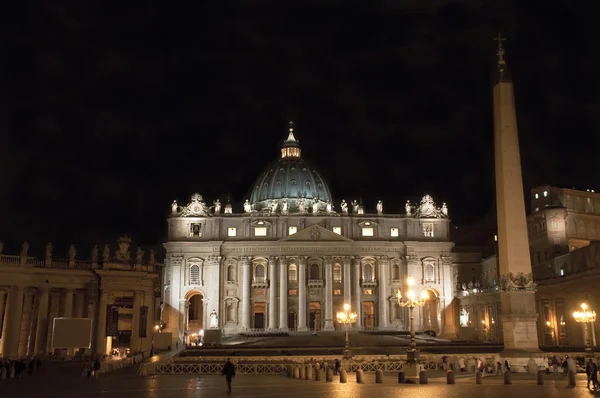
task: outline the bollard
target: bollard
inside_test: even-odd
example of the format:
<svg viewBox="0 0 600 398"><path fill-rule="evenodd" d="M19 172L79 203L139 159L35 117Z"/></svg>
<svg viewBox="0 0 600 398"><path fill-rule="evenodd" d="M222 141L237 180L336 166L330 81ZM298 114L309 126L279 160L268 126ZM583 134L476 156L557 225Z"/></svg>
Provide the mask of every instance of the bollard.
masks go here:
<svg viewBox="0 0 600 398"><path fill-rule="evenodd" d="M421 370L419 373L419 383L422 384L428 384L428 380L427 373L425 370Z"/></svg>
<svg viewBox="0 0 600 398"><path fill-rule="evenodd" d="M450 370L448 370L447 373L447 384L455 384L455 375L454 371Z"/></svg>
<svg viewBox="0 0 600 398"><path fill-rule="evenodd" d="M482 384L482 373L481 371L477 371L475 374L476 385L477 384Z"/></svg>
<svg viewBox="0 0 600 398"><path fill-rule="evenodd" d="M398 376L398 383L400 384L405 383L405 373L403 371L399 371Z"/></svg>
<svg viewBox="0 0 600 398"><path fill-rule="evenodd" d="M333 380L333 370L329 368L326 371L326 382L332 382Z"/></svg>
<svg viewBox="0 0 600 398"><path fill-rule="evenodd" d="M315 381L320 381L322 380L322 376L323 374L321 370L322 369L316 369L315 372Z"/></svg>
<svg viewBox="0 0 600 398"><path fill-rule="evenodd" d="M362 369L357 369L356 374L356 382L359 384L364 384L364 373Z"/></svg>
<svg viewBox="0 0 600 398"><path fill-rule="evenodd" d="M576 383L575 378L575 372L574 372L570 370L568 372L568 386L571 387L575 387Z"/></svg>
<svg viewBox="0 0 600 398"><path fill-rule="evenodd" d="M383 383L384 376L383 371L382 369L377 369L377 370L375 375L376 383Z"/></svg>
<svg viewBox="0 0 600 398"><path fill-rule="evenodd" d="M340 369L339 372L339 378L340 378L339 382L342 383L347 383L347 374L345 369Z"/></svg>
<svg viewBox="0 0 600 398"><path fill-rule="evenodd" d="M305 378L305 368L302 364L299 368L299 379L304 380Z"/></svg>
<svg viewBox="0 0 600 398"><path fill-rule="evenodd" d="M512 380L511 373L509 370L506 370L504 373L504 384L506 385L510 385L512 384Z"/></svg>
<svg viewBox="0 0 600 398"><path fill-rule="evenodd" d="M537 385L544 385L543 371L541 370L540 369L537 373Z"/></svg>
<svg viewBox="0 0 600 398"><path fill-rule="evenodd" d="M294 379L298 379L299 377L299 370L298 366L295 366L293 370L293 377Z"/></svg>
<svg viewBox="0 0 600 398"><path fill-rule="evenodd" d="M313 378L313 367L311 365L307 365L306 368L306 372L305 379L308 380L312 380Z"/></svg>

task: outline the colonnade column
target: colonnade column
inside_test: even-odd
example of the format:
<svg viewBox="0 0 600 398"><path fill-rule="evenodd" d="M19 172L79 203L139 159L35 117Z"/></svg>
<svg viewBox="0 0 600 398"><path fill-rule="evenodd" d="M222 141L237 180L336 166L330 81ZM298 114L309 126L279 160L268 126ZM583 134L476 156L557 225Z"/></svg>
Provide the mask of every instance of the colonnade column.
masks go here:
<svg viewBox="0 0 600 398"><path fill-rule="evenodd" d="M62 316L65 317L69 318L73 316L73 299L74 289L70 288L66 288L64 292L64 302L62 308Z"/></svg>
<svg viewBox="0 0 600 398"><path fill-rule="evenodd" d="M2 351L3 357L14 358L18 356L19 341L21 325L23 305L23 297L24 289L20 286L12 286L8 294L8 300L6 304L6 308L3 327Z"/></svg>
<svg viewBox="0 0 600 398"><path fill-rule="evenodd" d="M106 354L106 322L108 298L107 292L101 291L99 304L98 309L96 328L97 332L96 337L96 345L95 350L96 354L102 355L102 356Z"/></svg>
<svg viewBox="0 0 600 398"><path fill-rule="evenodd" d="M269 301L268 326L269 330L273 330L277 329L277 314L278 310L277 299L277 266L275 257L269 257L268 263L269 289Z"/></svg>
<svg viewBox="0 0 600 398"><path fill-rule="evenodd" d="M4 315L5 311L4 312L6 292L4 290L0 290L0 324L3 324ZM1 350L0 353L1 355ZM1 326L0 328L1 330Z"/></svg>
<svg viewBox="0 0 600 398"><path fill-rule="evenodd" d="M298 326L297 324L298 331L308 331L306 320L306 312L307 306L306 297L306 293L307 283L306 276L307 256L300 256L298 263L298 285L299 289L298 302Z"/></svg>
<svg viewBox="0 0 600 398"><path fill-rule="evenodd" d="M389 325L389 304L388 297L389 283L388 279L389 259L387 256L377 257L378 267L378 280L379 292L378 296L379 310L379 317L378 328L387 328Z"/></svg>
<svg viewBox="0 0 600 398"><path fill-rule="evenodd" d="M353 293L352 297L354 310L358 314L357 319L354 326L358 329L362 329L362 315L363 309L361 303L361 265L360 260L357 256L353 259L352 272L352 277L353 281L352 283Z"/></svg>
<svg viewBox="0 0 600 398"><path fill-rule="evenodd" d="M333 320L333 274L332 269L333 265L332 263L333 261L331 257L326 257L325 260L325 314L324 331L334 331Z"/></svg>
<svg viewBox="0 0 600 398"><path fill-rule="evenodd" d="M250 329L250 304L251 306L250 297L250 275L250 257L244 257L241 259L242 263L242 292L241 325L242 329L246 330Z"/></svg>
<svg viewBox="0 0 600 398"><path fill-rule="evenodd" d="M20 327L18 355L20 356L24 356L28 353L27 349L31 327L31 320L33 309L33 303L34 295L32 290L28 289L24 293L23 306L22 311L22 315L20 321Z"/></svg>
<svg viewBox="0 0 600 398"><path fill-rule="evenodd" d="M133 299L133 307L132 328L132 332L130 342L130 346L131 352L136 352L141 351L140 330L140 325L141 305L144 293L145 292L139 291L135 291Z"/></svg>
<svg viewBox="0 0 600 398"><path fill-rule="evenodd" d="M358 311L358 309L354 307L352 302L351 304L351 261L352 257L347 256L343 258L343 284L344 300L344 304L348 304L352 306L351 310L354 312Z"/></svg>
<svg viewBox="0 0 600 398"><path fill-rule="evenodd" d="M288 313L287 302L288 296L287 281L288 283L287 262L287 257L279 257L279 277L280 285L279 283L280 291L279 324L280 329L288 329L288 318L287 320Z"/></svg>
<svg viewBox="0 0 600 398"><path fill-rule="evenodd" d="M46 341L48 333L48 321L49 299L49 290L45 287L39 287L37 291L36 295L39 295L38 310L36 330L35 344L34 349L34 354L37 355L44 354L46 347Z"/></svg>

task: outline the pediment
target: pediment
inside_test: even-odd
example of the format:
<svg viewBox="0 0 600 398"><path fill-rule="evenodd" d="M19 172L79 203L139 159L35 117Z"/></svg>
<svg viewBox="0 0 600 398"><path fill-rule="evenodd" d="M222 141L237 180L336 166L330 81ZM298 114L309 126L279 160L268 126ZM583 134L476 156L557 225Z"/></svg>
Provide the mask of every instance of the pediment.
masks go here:
<svg viewBox="0 0 600 398"><path fill-rule="evenodd" d="M320 226L318 225L314 225L299 231L292 235L286 237L280 240L280 242L300 241L307 242L305 241L336 242L354 242L352 240Z"/></svg>

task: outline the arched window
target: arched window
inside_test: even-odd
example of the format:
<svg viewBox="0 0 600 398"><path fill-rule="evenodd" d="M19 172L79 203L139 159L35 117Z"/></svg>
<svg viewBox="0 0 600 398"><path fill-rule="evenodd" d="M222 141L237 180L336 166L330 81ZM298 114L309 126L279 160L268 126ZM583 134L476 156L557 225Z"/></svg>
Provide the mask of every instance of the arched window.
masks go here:
<svg viewBox="0 0 600 398"><path fill-rule="evenodd" d="M368 282L372 282L374 280L373 276L373 272L372 265L368 263L367 263L363 265L363 280Z"/></svg>
<svg viewBox="0 0 600 398"><path fill-rule="evenodd" d="M310 267L310 275L309 279L314 280L319 280L320 278L319 272L319 268L318 264L312 264Z"/></svg>
<svg viewBox="0 0 600 398"><path fill-rule="evenodd" d="M288 267L288 281L291 282L296 282L297 280L297 268L295 264L290 264Z"/></svg>
<svg viewBox="0 0 600 398"><path fill-rule="evenodd" d="M262 281L264 280L265 274L265 269L264 265L260 264L257 264L255 268L255 280Z"/></svg>
<svg viewBox="0 0 600 398"><path fill-rule="evenodd" d="M195 264L192 264L189 269L189 276L190 284L199 284L200 282L200 269L199 265Z"/></svg>
<svg viewBox="0 0 600 398"><path fill-rule="evenodd" d="M341 282L342 280L342 269L340 264L336 263L333 267L333 280L336 282Z"/></svg>
<svg viewBox="0 0 600 398"><path fill-rule="evenodd" d="M393 264L392 267L392 280L400 280L400 268L398 264Z"/></svg>
<svg viewBox="0 0 600 398"><path fill-rule="evenodd" d="M427 282L435 282L435 266L433 262L426 262L424 265L424 280Z"/></svg>
<svg viewBox="0 0 600 398"><path fill-rule="evenodd" d="M236 273L235 266L232 264L228 266L227 273L227 281L232 282L236 280Z"/></svg>

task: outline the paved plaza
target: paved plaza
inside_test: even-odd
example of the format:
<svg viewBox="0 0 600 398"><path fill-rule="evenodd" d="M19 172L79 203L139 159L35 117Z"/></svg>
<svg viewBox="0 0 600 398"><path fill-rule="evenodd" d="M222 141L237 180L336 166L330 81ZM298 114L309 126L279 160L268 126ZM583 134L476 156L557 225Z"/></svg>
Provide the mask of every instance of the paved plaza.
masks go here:
<svg viewBox="0 0 600 398"><path fill-rule="evenodd" d="M476 397L542 397L546 398L559 397L584 397L595 396L586 387L585 375L581 374L577 375L577 385L574 389L566 387L567 382L565 376L546 376L545 386L537 386L531 375L513 374L513 385L503 386L501 377L485 377L482 385L476 385L473 375L458 374L456 385L447 385L441 372L431 373L429 385L397 385L397 374L387 373L383 384L375 384L374 373L366 373L366 384L356 384L354 374L348 374L348 383L340 385L337 376L333 382L297 380L288 378L282 375L238 375L233 381L233 397L326 397L371 397L384 398L410 394L411 398ZM212 375L166 375L142 377L136 375L134 367L102 375L96 380L80 376L81 368L72 364L67 364L58 369L45 369L46 373L31 377L27 376L21 380L0 380L0 397L91 397L130 398L227 397L224 377Z"/></svg>

